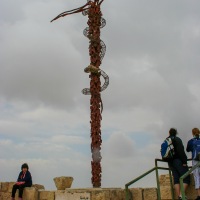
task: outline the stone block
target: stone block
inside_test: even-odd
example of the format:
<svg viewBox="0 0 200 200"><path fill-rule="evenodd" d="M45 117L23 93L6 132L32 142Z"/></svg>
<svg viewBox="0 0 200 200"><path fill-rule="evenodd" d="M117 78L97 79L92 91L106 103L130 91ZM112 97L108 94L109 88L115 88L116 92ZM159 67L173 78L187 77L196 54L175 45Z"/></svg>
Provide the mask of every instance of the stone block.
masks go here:
<svg viewBox="0 0 200 200"><path fill-rule="evenodd" d="M15 182L9 182L8 187L8 192L12 192L13 184L14 186Z"/></svg>
<svg viewBox="0 0 200 200"><path fill-rule="evenodd" d="M94 188L90 189L92 188L84 189L83 188L77 189L79 188L75 189L67 188L65 191L66 199L73 200L91 200L92 198L92 192L95 190L95 191L97 190L99 191L103 189L99 188L101 189L93 189ZM101 198L99 195L97 196Z"/></svg>
<svg viewBox="0 0 200 200"><path fill-rule="evenodd" d="M1 185L1 191L3 192L7 192L9 187L9 182L2 182Z"/></svg>
<svg viewBox="0 0 200 200"><path fill-rule="evenodd" d="M38 190L33 187L26 187L25 189L24 187L23 196L23 200L38 200Z"/></svg>
<svg viewBox="0 0 200 200"><path fill-rule="evenodd" d="M55 192L55 200L67 200L65 199L70 200L91 200L91 196L90 192L86 192L85 190L81 190L79 193L79 190L75 190L70 192L71 191L58 190L56 191Z"/></svg>
<svg viewBox="0 0 200 200"><path fill-rule="evenodd" d="M167 186L160 186L161 199L165 200L170 199L172 199L171 188L169 185Z"/></svg>
<svg viewBox="0 0 200 200"><path fill-rule="evenodd" d="M1 200L10 200L11 198L11 194L8 192L1 192L0 199Z"/></svg>
<svg viewBox="0 0 200 200"><path fill-rule="evenodd" d="M91 199L94 200L104 200L109 199L109 191L106 191L102 192L102 190L93 190L91 193Z"/></svg>
<svg viewBox="0 0 200 200"><path fill-rule="evenodd" d="M34 184L31 186L38 190L45 190L45 187L42 185L38 184Z"/></svg>
<svg viewBox="0 0 200 200"><path fill-rule="evenodd" d="M55 191L55 200L65 200L65 191L63 190L57 190L59 191Z"/></svg>
<svg viewBox="0 0 200 200"><path fill-rule="evenodd" d="M143 191L143 200L157 200L157 189L155 188L145 188Z"/></svg>
<svg viewBox="0 0 200 200"><path fill-rule="evenodd" d="M133 198L130 200L143 200L143 189L141 188L130 188L129 190L130 192L130 196Z"/></svg>
<svg viewBox="0 0 200 200"><path fill-rule="evenodd" d="M38 191L39 195L39 198L37 199L42 200L54 200L55 198L55 192L53 191Z"/></svg>
<svg viewBox="0 0 200 200"><path fill-rule="evenodd" d="M70 188L72 184L73 180L73 177L70 177L63 176L59 177L56 177L53 179L56 186L57 190L65 190L66 188Z"/></svg>
<svg viewBox="0 0 200 200"><path fill-rule="evenodd" d="M124 189L111 189L109 193L111 194L109 195L110 197L109 196L110 200L125 200L125 194L126 196L125 191Z"/></svg>
<svg viewBox="0 0 200 200"><path fill-rule="evenodd" d="M170 178L169 174L162 174L164 175L160 175L159 178L160 186L169 186L170 184Z"/></svg>
<svg viewBox="0 0 200 200"><path fill-rule="evenodd" d="M62 196L66 196L66 199L75 200L85 199L92 200L125 200L125 193L124 189L118 188L87 188L85 189L67 189L65 190L65 194L62 194ZM56 194L57 198L59 194L58 195ZM55 200L60 200L58 199L57 199Z"/></svg>
<svg viewBox="0 0 200 200"><path fill-rule="evenodd" d="M87 192L81 193L66 193L65 191L65 196L67 200L91 200L90 195L90 193L85 193Z"/></svg>

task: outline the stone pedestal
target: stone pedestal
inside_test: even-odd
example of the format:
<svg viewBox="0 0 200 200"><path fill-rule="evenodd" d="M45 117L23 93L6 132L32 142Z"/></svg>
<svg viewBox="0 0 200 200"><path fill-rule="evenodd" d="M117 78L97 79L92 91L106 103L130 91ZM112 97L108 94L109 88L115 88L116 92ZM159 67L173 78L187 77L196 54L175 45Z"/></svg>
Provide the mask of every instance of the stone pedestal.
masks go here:
<svg viewBox="0 0 200 200"><path fill-rule="evenodd" d="M56 177L53 179L56 186L57 190L65 190L66 188L70 188L72 184L73 180L73 177L62 176L60 177Z"/></svg>

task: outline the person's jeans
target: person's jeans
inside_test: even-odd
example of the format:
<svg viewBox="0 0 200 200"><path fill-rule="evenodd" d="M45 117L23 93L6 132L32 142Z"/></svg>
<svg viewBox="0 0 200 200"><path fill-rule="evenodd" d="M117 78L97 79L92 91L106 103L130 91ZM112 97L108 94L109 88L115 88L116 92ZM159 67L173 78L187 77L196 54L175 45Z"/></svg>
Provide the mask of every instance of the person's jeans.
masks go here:
<svg viewBox="0 0 200 200"><path fill-rule="evenodd" d="M19 192L19 198L22 198L23 193L23 189L26 187L30 187L30 186L25 184L19 185L15 185L17 184L13 185L12 192L12 198L16 197L15 196L16 191L18 188Z"/></svg>

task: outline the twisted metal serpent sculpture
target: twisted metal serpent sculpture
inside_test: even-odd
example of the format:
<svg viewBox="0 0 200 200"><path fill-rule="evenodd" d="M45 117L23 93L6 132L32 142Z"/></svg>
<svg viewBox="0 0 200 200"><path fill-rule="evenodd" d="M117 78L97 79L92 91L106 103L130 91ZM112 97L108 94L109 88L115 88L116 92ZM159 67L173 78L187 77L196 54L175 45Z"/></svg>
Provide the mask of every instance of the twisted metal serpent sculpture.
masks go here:
<svg viewBox="0 0 200 200"><path fill-rule="evenodd" d="M89 45L90 65L83 70L87 73L90 73L89 77L90 79L90 88L86 88L82 90L82 93L86 95L91 95L90 103L91 117L90 124L91 122L91 145L92 159L91 163L92 171L92 176L91 180L93 187L101 187L101 159L102 159L100 150L101 150L102 139L101 138L101 122L102 118L101 114L103 109L103 104L101 98L101 92L106 89L109 83L109 77L104 71L100 69L101 62L105 54L106 49L106 45L104 43L100 38L100 29L106 25L106 19L102 18L102 14L100 6L104 0L88 0L86 4L78 8L64 12L54 18L51 22L61 17L72 14L81 12L84 16L88 15L88 23L87 21L88 26L84 29L83 33L89 40ZM101 88L101 83L100 76L102 76L105 81Z"/></svg>

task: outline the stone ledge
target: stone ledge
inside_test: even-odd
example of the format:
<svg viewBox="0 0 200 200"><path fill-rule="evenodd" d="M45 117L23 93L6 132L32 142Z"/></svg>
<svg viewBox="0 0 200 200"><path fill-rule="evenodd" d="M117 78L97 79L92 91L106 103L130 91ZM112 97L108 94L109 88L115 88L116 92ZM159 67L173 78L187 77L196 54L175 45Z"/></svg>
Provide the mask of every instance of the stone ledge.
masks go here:
<svg viewBox="0 0 200 200"><path fill-rule="evenodd" d="M86 188L68 189L68 188L64 190L55 191L55 200L66 200L64 199L71 200L78 200L82 199L93 200L125 200L125 190L120 188Z"/></svg>
<svg viewBox="0 0 200 200"><path fill-rule="evenodd" d="M24 189L24 193L23 200L78 200L82 199L91 200L125 200L126 195L125 193L125 189L121 188L66 188L65 190L47 191L45 190L44 186L35 183L32 187ZM157 188L129 188L131 199L129 200L157 200ZM171 194L169 176L168 174L164 175L161 175L159 181L160 179L161 199L164 200L171 200ZM0 200L10 200L11 192L14 182L0 182ZM187 190L186 194L189 200L194 200L197 194L194 188L194 182L193 175L189 175L191 176L191 184Z"/></svg>
<svg viewBox="0 0 200 200"><path fill-rule="evenodd" d="M23 200L38 200L38 192L39 190L43 190L45 189L43 185L37 184L33 184L32 187L28 187L24 188L23 196ZM10 200L11 198L11 194L13 186L16 183L14 182L0 182L0 200ZM18 189L15 196L16 198L17 200L18 198Z"/></svg>

